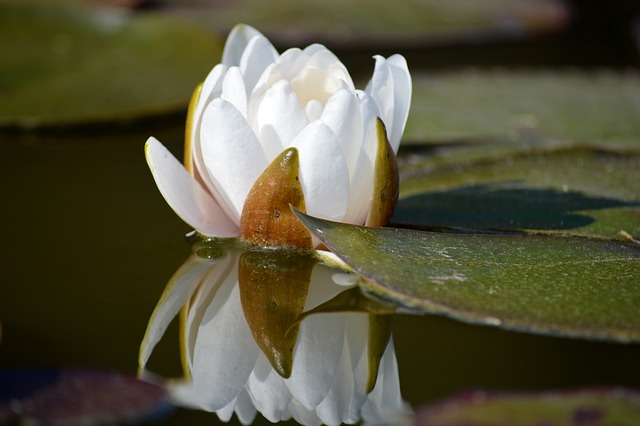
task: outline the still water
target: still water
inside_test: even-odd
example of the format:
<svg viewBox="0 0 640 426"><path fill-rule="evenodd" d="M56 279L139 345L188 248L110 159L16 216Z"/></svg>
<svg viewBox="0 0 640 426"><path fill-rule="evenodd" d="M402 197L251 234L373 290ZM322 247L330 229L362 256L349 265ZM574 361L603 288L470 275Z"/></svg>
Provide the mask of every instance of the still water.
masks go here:
<svg viewBox="0 0 640 426"><path fill-rule="evenodd" d="M189 230L165 203L157 189L144 161L143 143L150 134L160 139L176 154L180 155L184 117L168 117L161 121L111 128L87 128L82 130L39 133L6 133L0 136L0 160L2 212L2 256L3 276L0 286L0 321L3 330L0 345L0 368L84 366L136 373L139 347L152 312L168 280L190 255L191 246L184 237ZM610 385L640 386L640 346L600 343L525 334L460 323L441 317L398 315L393 318L393 331L402 395L414 407L472 388L507 390L561 389ZM178 323L174 321L154 351L148 367L167 375L181 375L178 345ZM187 409L179 411L164 424L218 424L216 415ZM270 424L259 416L254 424Z"/></svg>

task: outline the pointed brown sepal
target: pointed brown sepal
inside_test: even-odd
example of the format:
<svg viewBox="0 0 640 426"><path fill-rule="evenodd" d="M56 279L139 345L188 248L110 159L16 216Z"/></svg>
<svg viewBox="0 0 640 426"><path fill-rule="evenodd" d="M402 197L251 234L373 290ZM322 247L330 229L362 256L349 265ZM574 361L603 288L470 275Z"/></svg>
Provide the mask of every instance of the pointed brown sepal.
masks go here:
<svg viewBox="0 0 640 426"><path fill-rule="evenodd" d="M196 107L200 98L203 86L204 83L200 83L195 89L190 100L188 107L186 124L185 129L185 137L184 148L183 163L188 172L193 176L194 172L192 147L193 135L193 123Z"/></svg>
<svg viewBox="0 0 640 426"><path fill-rule="evenodd" d="M369 393L373 390L376 384L380 362L383 355L389 343L392 331L392 326L393 316L389 315L381 315L369 314L369 331L368 354L369 375L365 392Z"/></svg>
<svg viewBox="0 0 640 426"><path fill-rule="evenodd" d="M311 234L299 221L291 209L290 205L303 212L306 211L303 191L299 178L299 156L296 148L288 148L277 157L273 161L253 185L246 199L240 221L240 236L242 240L256 246L273 246L290 247L302 249L312 249L312 244Z"/></svg>
<svg viewBox="0 0 640 426"><path fill-rule="evenodd" d="M315 260L309 255L288 251L248 251L240 257L238 275L240 295L244 314L254 339L274 369L285 379L291 376L293 362L293 353L299 330L296 320L303 311Z"/></svg>
<svg viewBox="0 0 640 426"><path fill-rule="evenodd" d="M376 128L378 143L378 147L374 167L374 182L372 203L366 220L365 225L371 227L381 227L386 225L393 213L396 204L398 200L399 190L399 178L398 167L395 154L388 141L386 129L382 120L377 118Z"/></svg>

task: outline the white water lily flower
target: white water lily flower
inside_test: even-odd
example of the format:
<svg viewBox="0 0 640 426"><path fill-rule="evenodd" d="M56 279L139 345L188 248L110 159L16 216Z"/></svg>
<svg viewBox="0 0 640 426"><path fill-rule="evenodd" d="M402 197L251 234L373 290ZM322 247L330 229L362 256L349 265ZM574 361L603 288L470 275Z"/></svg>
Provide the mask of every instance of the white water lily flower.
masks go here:
<svg viewBox="0 0 640 426"><path fill-rule="evenodd" d="M184 168L154 137L148 140L145 151L149 165L161 193L179 216L204 236L235 237L240 235L240 221L246 199L256 180L276 157L287 148L296 148L299 156L299 175L307 213L320 218L360 225L365 224L374 196L374 172L378 147L376 121L379 117L385 125L390 146L396 153L407 119L412 93L411 79L405 59L400 54L385 58L376 55L373 75L365 90L357 90L346 68L334 54L322 45L314 44L303 49L291 48L280 55L261 33L248 25L237 25L226 40L221 64L215 66L193 98L188 123Z"/></svg>
<svg viewBox="0 0 640 426"><path fill-rule="evenodd" d="M151 319L141 346L139 363L142 377L153 375L144 369L154 348L179 310L184 309L181 316L182 339L181 346L185 378L165 381L173 402L178 405L216 413L221 420L228 422L234 413L243 424L251 424L258 412L272 422L294 419L302 425L328 425L351 424L363 421L369 424L396 424L407 419L411 409L401 397L397 363L392 339L388 339L381 349L375 384L372 390L368 389L371 370L370 327L374 327L366 312L345 312L323 313L306 316L299 325L290 376L285 378L276 371L257 343L248 317L246 295L242 293L240 254L231 249L227 254L213 261L193 256L178 270L167 287ZM333 280L336 270L317 263L311 271L304 307L306 313L349 288L342 280Z"/></svg>

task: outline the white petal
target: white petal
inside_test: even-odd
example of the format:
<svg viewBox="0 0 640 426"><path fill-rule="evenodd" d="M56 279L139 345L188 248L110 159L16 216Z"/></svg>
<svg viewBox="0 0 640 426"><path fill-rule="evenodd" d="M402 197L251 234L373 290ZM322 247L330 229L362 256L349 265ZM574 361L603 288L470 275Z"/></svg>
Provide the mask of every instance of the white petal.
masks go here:
<svg viewBox="0 0 640 426"><path fill-rule="evenodd" d="M235 410L239 420L243 425L248 425L252 423L257 415L257 411L255 407L247 390L243 389L237 399Z"/></svg>
<svg viewBox="0 0 640 426"><path fill-rule="evenodd" d="M317 52L325 50L331 52L323 45L318 43L314 43L304 48L303 52L308 56L310 57L314 55Z"/></svg>
<svg viewBox="0 0 640 426"><path fill-rule="evenodd" d="M220 206L198 182L191 176L180 162L158 141L154 138L149 138L145 146L145 151L147 162L158 187L164 198L174 211L186 222L202 234L210 236L225 237L234 237L238 235L238 227L227 215Z"/></svg>
<svg viewBox="0 0 640 426"><path fill-rule="evenodd" d="M324 109L321 119L326 124L333 130L343 150L350 176L351 181L355 170L356 163L362 149L364 128L360 109L359 100L354 92L343 89L338 91L331 96Z"/></svg>
<svg viewBox="0 0 640 426"><path fill-rule="evenodd" d="M317 45L312 54L307 66L314 67L325 70L332 79L339 80L345 82L352 91L355 87L347 69L334 53L327 49L323 46Z"/></svg>
<svg viewBox="0 0 640 426"><path fill-rule="evenodd" d="M411 79L405 59L400 55L394 55L388 59L379 56L375 57L376 62L373 76L367 87L366 91L374 98L380 111L381 117L386 126L390 144L396 153L398 148L407 119L411 101L412 87Z"/></svg>
<svg viewBox="0 0 640 426"><path fill-rule="evenodd" d="M221 421L226 423L230 421L233 415L234 411L237 401L237 397L236 397L224 407L215 411Z"/></svg>
<svg viewBox="0 0 640 426"><path fill-rule="evenodd" d="M344 314L319 314L309 316L302 321L299 332L298 342L295 348L293 368L291 378L285 382L294 399L298 401L308 410L312 410L325 398L333 383L342 354L344 343ZM330 299L345 288L333 284L331 279L332 269L321 265L316 265L312 273L311 282L305 305L305 312Z"/></svg>
<svg viewBox="0 0 640 426"><path fill-rule="evenodd" d="M291 415L299 424L307 426L317 426L322 425L322 422L317 415L315 409L308 409L299 402L293 399L287 408L287 410Z"/></svg>
<svg viewBox="0 0 640 426"><path fill-rule="evenodd" d="M302 68L304 67L310 58L310 56L307 52L297 48L290 48L281 54L277 61L278 65L283 72L283 77L289 80L299 73Z"/></svg>
<svg viewBox="0 0 640 426"><path fill-rule="evenodd" d="M347 412L346 417L350 419L359 418L361 414L361 409L367 397L366 389L369 378L369 358L368 353L369 331L369 315L360 313L351 313L347 315L345 337L350 355L351 368L351 372L354 382L353 391Z"/></svg>
<svg viewBox="0 0 640 426"><path fill-rule="evenodd" d="M237 281L237 270L234 268L211 301L200 323L193 357L192 386L195 391L185 394L174 392L173 396L179 400L190 398L207 411L215 411L224 407L241 393L256 362L259 349L244 318Z"/></svg>
<svg viewBox="0 0 640 426"><path fill-rule="evenodd" d="M311 122L321 118L324 108L324 104L316 99L312 99L307 103L306 107L306 111L308 122Z"/></svg>
<svg viewBox="0 0 640 426"><path fill-rule="evenodd" d="M273 369L263 353L260 353L255 367L249 379L248 386L256 407L265 418L274 423L284 420L286 409L292 398L291 394L286 386L283 378Z"/></svg>
<svg viewBox="0 0 640 426"><path fill-rule="evenodd" d="M204 276L210 268L214 268L219 259L211 261L194 256L190 256L184 264L174 273L166 287L151 317L140 348L139 359L139 367L144 368L150 356L153 349L162 337L168 326L173 320L192 295Z"/></svg>
<svg viewBox="0 0 640 426"><path fill-rule="evenodd" d="M360 99L359 104L361 111L363 130L363 142L356 161L353 174L350 181L351 188L350 195L349 208L344 218L344 222L360 225L364 224L371 204L373 187L375 156L376 158L378 143L376 125L376 121L379 113L374 101L371 96L361 91L356 91Z"/></svg>
<svg viewBox="0 0 640 426"><path fill-rule="evenodd" d="M374 425L401 424L405 424L407 417L411 414L411 409L407 402L402 399L401 395L398 370L393 342L391 339L380 362L378 377L375 388L368 396L362 408L362 415L365 422Z"/></svg>
<svg viewBox="0 0 640 426"><path fill-rule="evenodd" d="M380 115L388 131L393 128L394 108L394 82L390 67L385 58L376 54L374 72L372 78L366 88L366 92L370 94L374 100L378 108Z"/></svg>
<svg viewBox="0 0 640 426"><path fill-rule="evenodd" d="M186 363L190 375L193 371L193 357L199 329L203 317L220 288L224 285L230 285L227 281L228 277L233 271L237 264L237 255L231 252L219 261L215 268L208 270L203 278L201 284L190 300L185 306L187 307L186 319L182 319L181 324L181 332L184 336L183 359ZM222 303L216 306L221 307Z"/></svg>
<svg viewBox="0 0 640 426"><path fill-rule="evenodd" d="M354 389L354 399L360 399L360 403L354 408L359 409L366 396L367 384L369 380L369 353L368 349L369 343L369 314L351 314L348 318L345 334L350 355L351 365L351 369L354 379L355 384Z"/></svg>
<svg viewBox="0 0 640 426"><path fill-rule="evenodd" d="M412 81L405 58L403 56L396 54L387 59L391 72L394 83L394 105L393 128L389 131L388 129L390 145L394 148L394 152L397 152L407 120L411 103L412 91Z"/></svg>
<svg viewBox="0 0 640 426"><path fill-rule="evenodd" d="M212 100L221 95L224 77L228 69L227 65L219 64L213 68L204 81L200 96L197 103L192 124L192 134L196 141L192 142L192 149L194 149L200 144L194 142L199 141L199 128L202 114L206 106Z"/></svg>
<svg viewBox="0 0 640 426"><path fill-rule="evenodd" d="M216 199L221 199L216 189L206 170L202 156L200 133L201 122L203 113L207 105L214 99L221 96L223 83L228 67L222 64L217 64L209 74L205 80L193 116L191 134L193 139L191 142L192 158L195 166L193 171L196 178L211 195ZM229 216L229 210L222 206L225 211Z"/></svg>
<svg viewBox="0 0 640 426"><path fill-rule="evenodd" d="M354 423L357 419L351 422L346 421L347 410L350 402L354 384L353 377L353 372L351 368L350 355L348 349L343 351L333 384L325 399L317 406L317 411L318 415L325 425L340 425L344 422L349 423ZM348 323L349 315L344 315Z"/></svg>
<svg viewBox="0 0 640 426"><path fill-rule="evenodd" d="M220 203L229 209L234 220L238 223L245 199L255 181L269 164L258 140L242 114L230 103L221 99L214 99L204 112L201 130L202 153L206 169L221 197Z"/></svg>
<svg viewBox="0 0 640 426"><path fill-rule="evenodd" d="M267 67L275 62L278 57L277 51L267 39L263 36L257 36L250 40L243 53L239 65L245 80L248 94L251 92Z"/></svg>
<svg viewBox="0 0 640 426"><path fill-rule="evenodd" d="M305 408L312 410L325 398L333 383L344 345L344 316L340 314L311 315L303 321L300 327L298 340L294 353L294 360L291 378L287 379L286 384L294 399L298 400Z"/></svg>
<svg viewBox="0 0 640 426"><path fill-rule="evenodd" d="M315 121L307 126L294 140L290 146L298 148L300 160L300 177L305 199L306 209L310 215L330 220L341 221L347 210L349 202L349 174L342 150L333 131L321 121Z"/></svg>
<svg viewBox="0 0 640 426"><path fill-rule="evenodd" d="M223 83L221 98L228 101L235 106L238 111L246 118L247 116L247 94L243 77L239 68L234 66L229 68L224 78Z"/></svg>
<svg viewBox="0 0 640 426"><path fill-rule="evenodd" d="M238 24L230 32L225 43L222 59L222 63L229 66L239 66L244 51L249 43L253 38L260 37L265 38L262 34L254 28L245 24Z"/></svg>
<svg viewBox="0 0 640 426"><path fill-rule="evenodd" d="M306 113L288 81L281 80L267 90L258 108L257 115L258 134L266 155L268 159L275 158L300 132L308 123Z"/></svg>

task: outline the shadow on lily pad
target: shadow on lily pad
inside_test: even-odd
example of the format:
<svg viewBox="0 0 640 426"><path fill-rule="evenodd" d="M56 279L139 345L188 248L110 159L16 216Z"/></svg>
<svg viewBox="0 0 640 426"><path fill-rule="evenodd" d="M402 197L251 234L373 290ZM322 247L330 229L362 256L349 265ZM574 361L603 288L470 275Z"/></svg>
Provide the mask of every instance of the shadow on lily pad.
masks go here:
<svg viewBox="0 0 640 426"><path fill-rule="evenodd" d="M446 190L427 192L401 199L398 204L391 223L396 226L443 227L516 230L521 229L552 230L570 230L585 227L594 223L596 219L585 212L622 207L640 207L640 202L630 202L611 198L590 196L581 192L550 189L527 188L516 182L482 184L463 186Z"/></svg>

